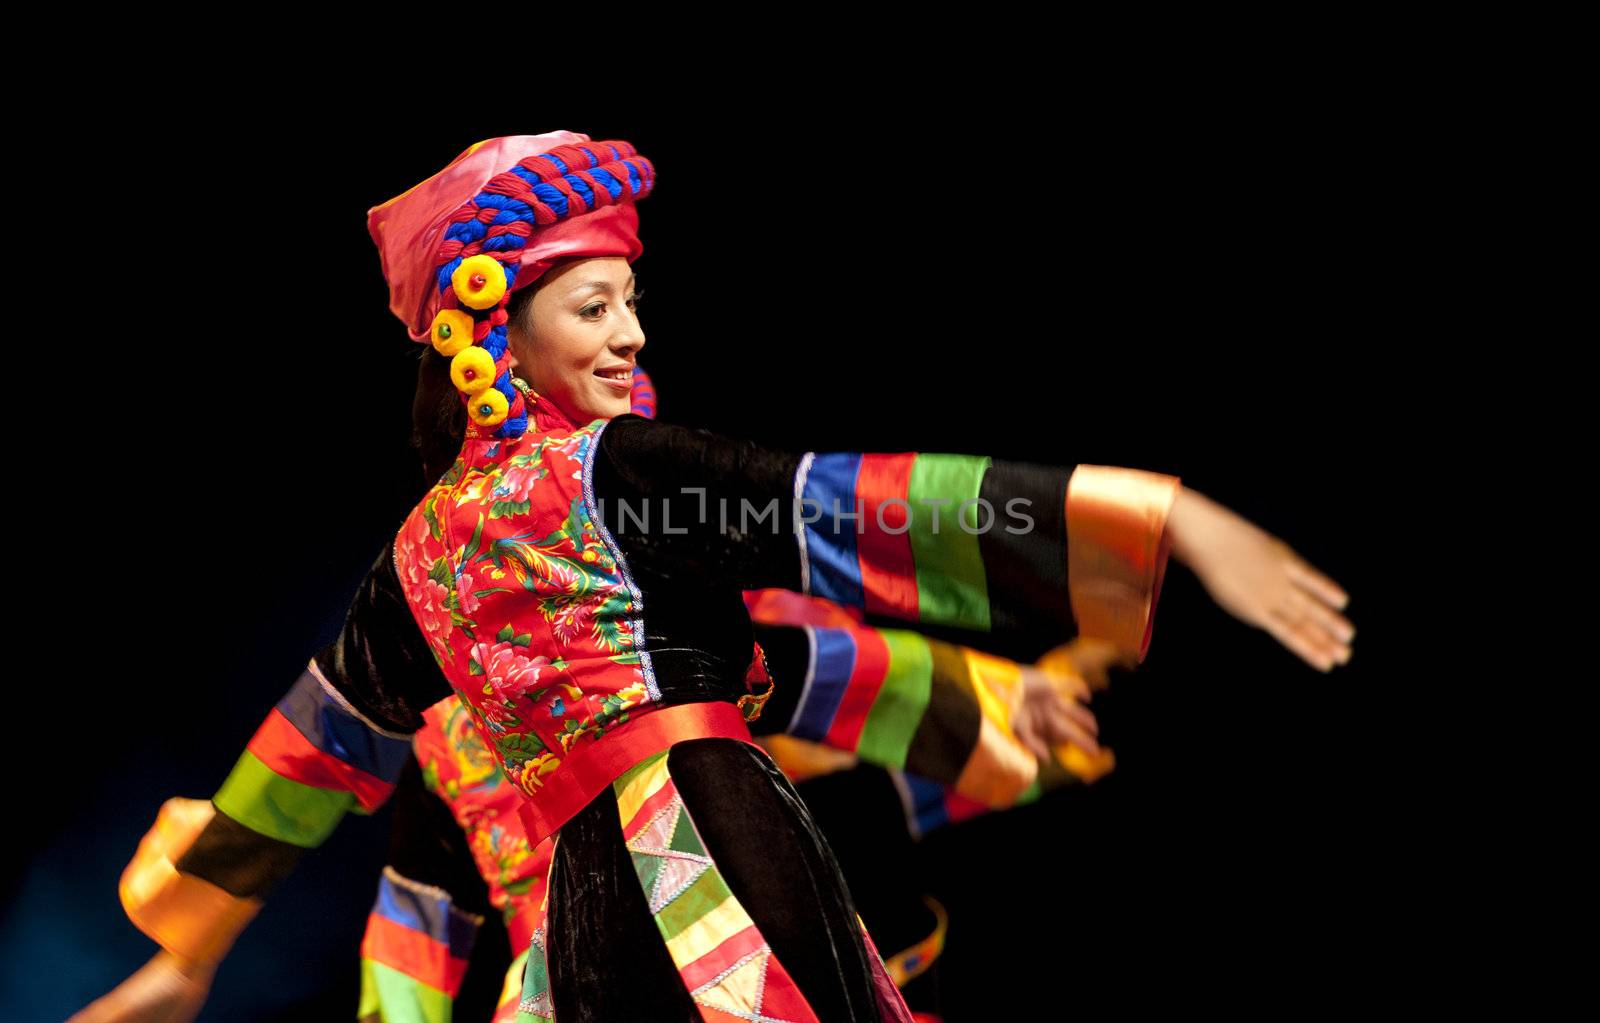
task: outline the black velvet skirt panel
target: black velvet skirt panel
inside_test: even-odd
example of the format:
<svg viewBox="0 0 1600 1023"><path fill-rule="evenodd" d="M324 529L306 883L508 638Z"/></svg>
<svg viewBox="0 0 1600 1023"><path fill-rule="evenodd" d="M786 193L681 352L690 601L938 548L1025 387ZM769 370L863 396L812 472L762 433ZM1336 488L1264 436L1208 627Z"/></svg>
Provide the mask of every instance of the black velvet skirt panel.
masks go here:
<svg viewBox="0 0 1600 1023"><path fill-rule="evenodd" d="M834 856L795 789L764 751L738 740L709 738L679 742L668 752L668 770L705 847L727 885L824 1023L871 1023L900 1018L896 1008L880 1002L880 981L857 921L856 909ZM623 839L615 795L609 788L561 828L551 870L547 964L557 1023L600 1021L696 1021L701 1019L661 937Z"/></svg>

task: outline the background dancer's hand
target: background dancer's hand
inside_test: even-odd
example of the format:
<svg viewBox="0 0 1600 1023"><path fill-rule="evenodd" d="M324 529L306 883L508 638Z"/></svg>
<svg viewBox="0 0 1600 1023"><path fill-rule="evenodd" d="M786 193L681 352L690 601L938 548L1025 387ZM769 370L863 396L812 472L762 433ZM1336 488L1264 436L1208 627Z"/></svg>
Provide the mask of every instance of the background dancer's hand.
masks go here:
<svg viewBox="0 0 1600 1023"><path fill-rule="evenodd" d="M1183 487L1168 518L1172 556L1192 568L1216 603L1239 620L1263 629L1311 665L1324 672L1349 661L1355 628L1340 612L1347 606L1349 597L1337 584L1305 562L1284 542L1198 492Z"/></svg>
<svg viewBox="0 0 1600 1023"><path fill-rule="evenodd" d="M207 997L215 969L214 965L187 963L163 949L120 985L70 1018L66 1023L189 1023L196 1018Z"/></svg>
<svg viewBox="0 0 1600 1023"><path fill-rule="evenodd" d="M1011 723L1013 734L1024 747L1040 760L1050 760L1052 748L1065 745L1077 748L1093 760L1102 756L1098 740L1098 723L1093 714L1082 702L1091 698L1090 688L1080 675L1044 670L1036 666L1021 665L1021 698Z"/></svg>

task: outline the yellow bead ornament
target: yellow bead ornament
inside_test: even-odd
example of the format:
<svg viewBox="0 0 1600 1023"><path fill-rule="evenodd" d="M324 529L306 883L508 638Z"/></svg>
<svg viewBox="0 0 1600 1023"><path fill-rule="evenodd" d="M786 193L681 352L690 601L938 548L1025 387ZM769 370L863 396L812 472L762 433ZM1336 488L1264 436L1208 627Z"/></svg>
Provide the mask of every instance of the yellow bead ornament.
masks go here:
<svg viewBox="0 0 1600 1023"><path fill-rule="evenodd" d="M452 380L458 390L469 394L486 389L493 385L496 376L495 361L485 349L480 346L473 346L460 351L452 359L450 372Z"/></svg>
<svg viewBox="0 0 1600 1023"><path fill-rule="evenodd" d="M506 291L506 275L501 263L488 255L478 254L463 260L453 273L451 280L456 297L463 304L474 309L486 309L495 306Z"/></svg>
<svg viewBox="0 0 1600 1023"><path fill-rule="evenodd" d="M453 357L467 347L473 344L474 321L471 315L459 309L442 309L435 317L431 331L431 342L437 352L446 357Z"/></svg>
<svg viewBox="0 0 1600 1023"><path fill-rule="evenodd" d="M491 388L472 395L468 402L468 413L473 422L482 427L496 427L506 419L509 405L506 398L497 390Z"/></svg>

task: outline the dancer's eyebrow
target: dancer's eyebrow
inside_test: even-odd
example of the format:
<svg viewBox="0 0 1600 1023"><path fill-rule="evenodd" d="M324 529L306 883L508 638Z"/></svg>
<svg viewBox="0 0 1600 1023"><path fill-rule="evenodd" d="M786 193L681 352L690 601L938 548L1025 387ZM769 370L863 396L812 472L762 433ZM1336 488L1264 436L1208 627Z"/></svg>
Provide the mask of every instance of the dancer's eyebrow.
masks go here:
<svg viewBox="0 0 1600 1023"><path fill-rule="evenodd" d="M574 296L586 289L593 289L610 293L613 287L609 282L601 281L591 281L580 285L569 292L569 297ZM635 285L637 274L630 274L627 284L630 289Z"/></svg>

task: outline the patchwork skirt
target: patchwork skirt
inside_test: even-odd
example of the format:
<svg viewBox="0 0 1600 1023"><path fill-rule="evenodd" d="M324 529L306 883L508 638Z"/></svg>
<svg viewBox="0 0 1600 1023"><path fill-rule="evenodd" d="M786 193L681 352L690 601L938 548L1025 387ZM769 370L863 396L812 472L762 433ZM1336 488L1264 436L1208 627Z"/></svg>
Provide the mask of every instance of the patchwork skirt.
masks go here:
<svg viewBox="0 0 1600 1023"><path fill-rule="evenodd" d="M591 1023L601 1021L800 1023L911 1023L912 1017L858 915L834 856L795 789L763 749L740 740L709 738L683 741L637 764L562 827L556 840L544 913L527 960L516 1018L527 1023Z"/></svg>

